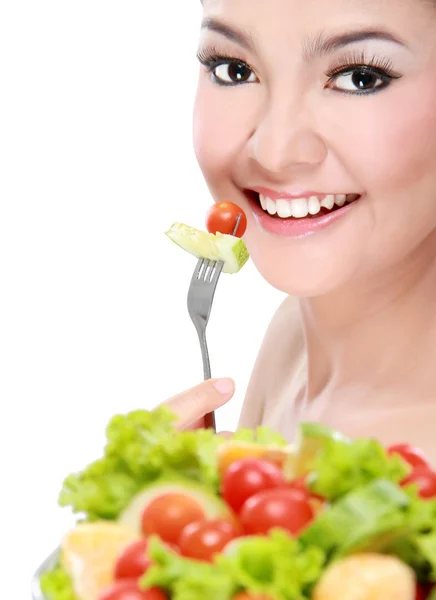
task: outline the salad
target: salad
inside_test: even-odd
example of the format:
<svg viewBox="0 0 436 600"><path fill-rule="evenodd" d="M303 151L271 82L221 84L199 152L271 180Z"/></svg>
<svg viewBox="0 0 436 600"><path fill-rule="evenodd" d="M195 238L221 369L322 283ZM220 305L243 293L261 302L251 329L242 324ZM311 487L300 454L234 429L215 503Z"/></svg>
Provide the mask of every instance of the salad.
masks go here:
<svg viewBox="0 0 436 600"><path fill-rule="evenodd" d="M385 448L374 439L352 440L320 424L301 424L296 442L290 445L271 429L241 430L226 440L209 430L177 431L175 417L165 405L152 411L141 410L113 417L107 428L103 457L64 479L59 499L60 506L70 507L78 517L77 525L63 537L55 567L41 576L40 585L46 600L413 600L436 599L436 476L421 452L404 444Z"/></svg>
<svg viewBox="0 0 436 600"><path fill-rule="evenodd" d="M239 272L249 259L248 250L242 238L247 228L247 218L243 210L238 206L229 202L217 202L209 209L206 216L206 231L181 223L175 222L165 234L180 247L198 258L204 258L211 261L223 261L222 272L231 274Z"/></svg>

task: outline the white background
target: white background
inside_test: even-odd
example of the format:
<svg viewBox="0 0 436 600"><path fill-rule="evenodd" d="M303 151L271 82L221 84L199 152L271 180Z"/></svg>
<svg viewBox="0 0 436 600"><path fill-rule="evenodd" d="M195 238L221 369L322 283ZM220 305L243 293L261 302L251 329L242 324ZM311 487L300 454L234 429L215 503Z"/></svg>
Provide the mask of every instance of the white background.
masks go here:
<svg viewBox="0 0 436 600"><path fill-rule="evenodd" d="M163 233L176 219L202 228L205 211L212 202L191 148L192 110L198 68L195 56L201 13L199 0L52 0L2 0L0 11L0 494L2 525L0 532L0 596L9 600L28 599L31 572L57 543L64 530L73 522L70 513L57 507L57 495L64 476L100 455L106 421L115 413L141 407L150 408L162 400L202 380L201 360L195 332L186 311L186 294L195 259L179 250ZM235 377L238 390L234 401L218 413L219 428L234 428L254 360L269 319L283 296L264 282L249 263L238 276L222 276L208 330L213 375Z"/></svg>

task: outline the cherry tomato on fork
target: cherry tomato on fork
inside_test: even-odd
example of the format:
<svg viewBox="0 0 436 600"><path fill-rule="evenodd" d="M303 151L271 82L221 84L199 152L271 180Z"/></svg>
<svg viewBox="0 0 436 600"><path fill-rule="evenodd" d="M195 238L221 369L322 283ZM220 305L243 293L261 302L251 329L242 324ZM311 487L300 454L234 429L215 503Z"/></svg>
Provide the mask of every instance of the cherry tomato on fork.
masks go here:
<svg viewBox="0 0 436 600"><path fill-rule="evenodd" d="M244 235L247 225L247 219L245 214L239 206L229 202L218 202L209 209L206 216L206 226L209 233L215 234L218 232L232 235L236 225L238 216L241 215L241 219L235 235L240 238Z"/></svg>

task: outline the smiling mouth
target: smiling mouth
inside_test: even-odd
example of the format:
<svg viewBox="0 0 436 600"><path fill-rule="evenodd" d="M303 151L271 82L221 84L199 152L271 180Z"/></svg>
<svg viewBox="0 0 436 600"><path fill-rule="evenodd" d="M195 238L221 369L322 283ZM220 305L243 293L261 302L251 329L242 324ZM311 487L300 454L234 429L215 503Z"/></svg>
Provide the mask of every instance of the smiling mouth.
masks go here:
<svg viewBox="0 0 436 600"><path fill-rule="evenodd" d="M310 197L304 197L288 199L282 198L276 200L252 190L246 190L249 199L258 203L265 213L269 214L272 218L294 220L306 218L318 218L334 212L342 208L347 205L357 201L362 196L359 194L324 194L314 195Z"/></svg>

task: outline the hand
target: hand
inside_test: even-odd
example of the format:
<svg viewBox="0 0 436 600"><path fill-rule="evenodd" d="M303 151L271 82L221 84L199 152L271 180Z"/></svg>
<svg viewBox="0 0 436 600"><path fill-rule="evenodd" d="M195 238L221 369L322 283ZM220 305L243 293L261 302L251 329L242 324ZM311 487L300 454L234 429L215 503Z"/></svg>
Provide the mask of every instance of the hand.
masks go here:
<svg viewBox="0 0 436 600"><path fill-rule="evenodd" d="M178 417L178 421L177 425L179 429L191 429L204 427L204 416L208 413L213 411L227 403L233 397L235 386L232 379L211 379L200 384L167 400L163 404L167 405Z"/></svg>

